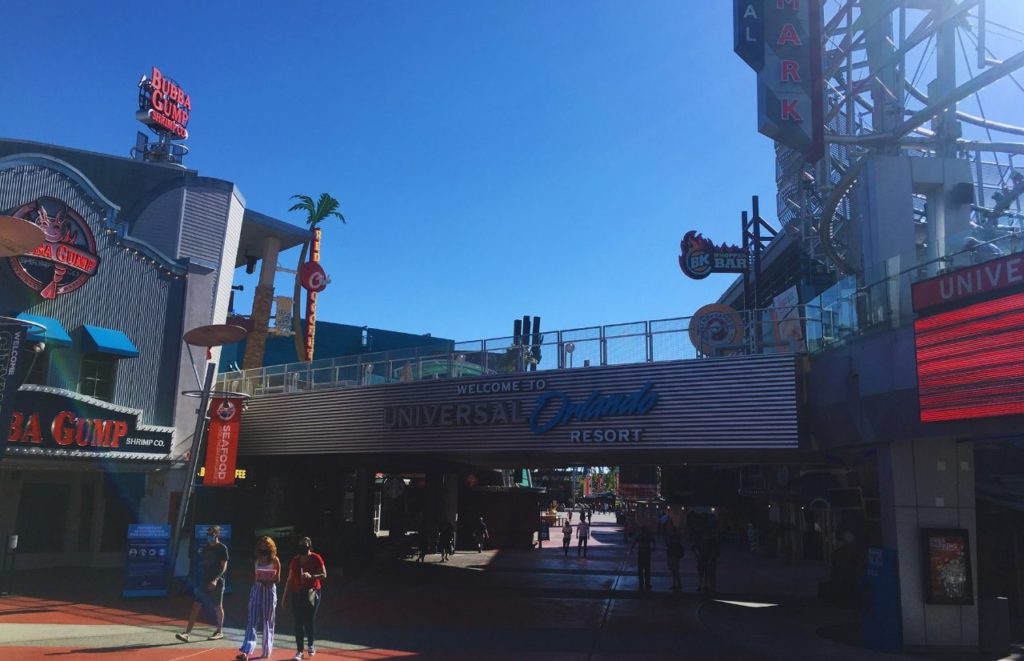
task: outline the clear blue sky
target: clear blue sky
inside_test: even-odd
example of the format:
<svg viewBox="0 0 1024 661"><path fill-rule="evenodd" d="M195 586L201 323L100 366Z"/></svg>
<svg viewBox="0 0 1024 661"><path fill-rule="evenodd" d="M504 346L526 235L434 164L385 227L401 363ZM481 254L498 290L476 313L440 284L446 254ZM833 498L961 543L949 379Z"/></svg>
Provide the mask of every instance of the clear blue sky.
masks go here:
<svg viewBox="0 0 1024 661"><path fill-rule="evenodd" d="M323 261L334 282L321 297L320 319L468 340L509 335L513 318L540 314L545 330L688 315L723 292L732 276L718 275L697 283L682 276L677 263L679 239L691 227L719 242L739 242L739 213L759 193L765 218L774 219L774 165L772 143L755 131L755 75L732 52L731 1L617 1L187 2L183 3L6 1L1 11L5 26L0 75L6 97L0 113L0 135L126 155L140 126L134 119L138 78L155 64L193 95L189 166L206 175L236 182L253 209L300 224L301 214L288 212L290 194L330 192L340 199L349 224L327 223ZM237 305L246 312L254 279L237 272L247 291ZM292 292L287 277L281 276L278 293ZM295 250L282 258L289 267L298 259Z"/></svg>

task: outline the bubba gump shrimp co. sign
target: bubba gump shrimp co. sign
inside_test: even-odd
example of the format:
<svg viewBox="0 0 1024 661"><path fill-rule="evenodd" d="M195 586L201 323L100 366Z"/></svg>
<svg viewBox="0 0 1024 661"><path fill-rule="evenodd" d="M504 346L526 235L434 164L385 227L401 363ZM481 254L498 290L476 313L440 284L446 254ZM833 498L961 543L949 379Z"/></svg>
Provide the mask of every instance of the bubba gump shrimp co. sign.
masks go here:
<svg viewBox="0 0 1024 661"><path fill-rule="evenodd" d="M17 209L10 215L31 221L43 229L44 241L29 253L7 259L15 276L45 299L54 299L59 295L77 290L96 274L100 263L94 235L81 215L61 201L51 197L42 197Z"/></svg>

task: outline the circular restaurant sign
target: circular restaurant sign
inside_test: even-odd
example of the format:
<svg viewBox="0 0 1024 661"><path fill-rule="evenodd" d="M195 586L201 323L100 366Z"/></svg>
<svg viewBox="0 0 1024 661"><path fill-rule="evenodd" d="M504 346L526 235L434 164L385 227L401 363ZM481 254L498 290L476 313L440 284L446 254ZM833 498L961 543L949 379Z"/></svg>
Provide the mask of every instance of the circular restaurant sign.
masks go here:
<svg viewBox="0 0 1024 661"><path fill-rule="evenodd" d="M298 273L301 285L306 289L313 292L320 292L324 290L329 282L327 276L321 265L317 262L306 262L300 266Z"/></svg>
<svg viewBox="0 0 1024 661"><path fill-rule="evenodd" d="M692 344L703 354L712 356L737 353L745 339L744 325L742 317L734 308L723 304L709 304L700 308L692 317L689 326L689 333Z"/></svg>
<svg viewBox="0 0 1024 661"><path fill-rule="evenodd" d="M82 216L59 200L51 197L42 197L17 209L11 215L33 222L43 230L44 241L32 251L19 256L8 258L12 271L26 285L36 291L45 299L55 299L57 295L71 292L83 286L97 271L100 260L97 254L95 238Z"/></svg>

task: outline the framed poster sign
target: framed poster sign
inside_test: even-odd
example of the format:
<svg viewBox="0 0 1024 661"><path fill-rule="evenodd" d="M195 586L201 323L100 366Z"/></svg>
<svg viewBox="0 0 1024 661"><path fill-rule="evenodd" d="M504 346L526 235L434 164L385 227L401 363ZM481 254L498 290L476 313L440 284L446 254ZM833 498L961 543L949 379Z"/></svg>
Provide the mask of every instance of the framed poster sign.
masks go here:
<svg viewBox="0 0 1024 661"><path fill-rule="evenodd" d="M949 605L969 605L974 604L971 561L969 546L968 533L967 529L949 529L927 528L921 530L921 546L923 554L923 560L926 603Z"/></svg>

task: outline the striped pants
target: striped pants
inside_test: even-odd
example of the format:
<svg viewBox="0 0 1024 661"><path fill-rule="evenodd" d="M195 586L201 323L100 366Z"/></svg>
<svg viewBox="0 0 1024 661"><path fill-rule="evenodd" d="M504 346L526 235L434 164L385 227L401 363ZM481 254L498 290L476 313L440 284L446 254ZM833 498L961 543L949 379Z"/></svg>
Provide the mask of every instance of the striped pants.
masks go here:
<svg viewBox="0 0 1024 661"><path fill-rule="evenodd" d="M258 630L262 635L262 653L265 658L272 655L275 629L277 594L276 584L265 584L257 582L252 586L248 604L248 616L246 628L240 652L250 656L255 648Z"/></svg>

